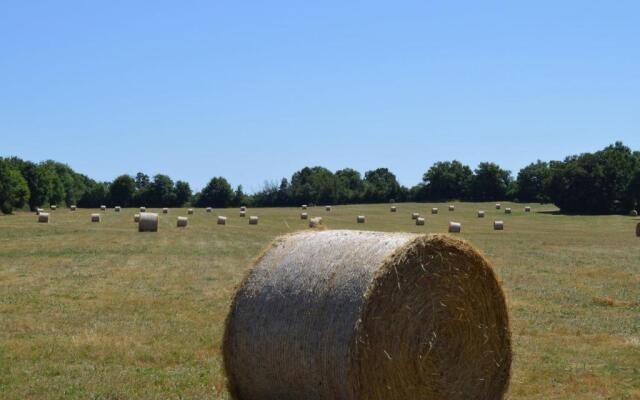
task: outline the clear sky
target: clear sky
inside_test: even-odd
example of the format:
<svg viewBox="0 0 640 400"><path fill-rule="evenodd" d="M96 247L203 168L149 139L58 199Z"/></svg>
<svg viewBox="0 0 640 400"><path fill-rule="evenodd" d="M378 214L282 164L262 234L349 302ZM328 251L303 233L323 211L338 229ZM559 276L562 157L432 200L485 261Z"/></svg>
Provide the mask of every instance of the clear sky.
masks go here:
<svg viewBox="0 0 640 400"><path fill-rule="evenodd" d="M640 150L640 2L636 1L238 1L43 1L5 0L0 3L0 156L16 155L33 161L56 159L98 180L110 180L122 173L162 173L188 181L198 190L212 177L221 175L253 192L267 180L276 181L306 165L365 170L383 166L389 167L404 185L415 185L433 161L457 159L474 167L481 161L494 161L514 172L535 159L561 159L566 155L599 149L617 140Z"/></svg>

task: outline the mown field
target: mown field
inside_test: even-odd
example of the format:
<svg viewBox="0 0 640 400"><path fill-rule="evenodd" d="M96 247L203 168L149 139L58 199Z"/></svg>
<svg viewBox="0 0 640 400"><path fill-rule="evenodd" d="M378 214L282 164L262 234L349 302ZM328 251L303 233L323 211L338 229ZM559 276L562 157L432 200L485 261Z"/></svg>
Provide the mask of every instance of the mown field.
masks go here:
<svg viewBox="0 0 640 400"><path fill-rule="evenodd" d="M51 211L51 224L37 224L35 214L25 213L0 217L0 399L227 399L221 365L220 346L224 320L235 285L239 283L254 256L278 234L309 228L299 217L300 209L283 209L250 209L247 214L260 216L259 226L248 226L248 218L240 218L236 209L216 210L210 214L197 208L186 229L175 228L176 216L187 214L185 209L172 209L168 215L161 215L159 233L137 233L133 209L103 212L103 223L91 224L89 215L97 210ZM398 213L390 214L388 205L335 206L330 213L319 207L308 209L310 216L322 216L328 228L423 232L446 232L450 219L463 222L462 237L473 243L493 261L509 301L515 359L508 399L640 399L640 238L635 237L635 226L640 219L620 216L565 216L539 212L553 210L552 206L532 205L533 213L524 213L522 204L502 203L515 209L511 216L495 210L492 204L457 203L455 212L447 212L445 204L398 204ZM417 211L426 217L426 226L415 226L409 214ZM505 219L505 232L492 231L492 220ZM227 226L216 225L216 215L227 215ZM366 225L356 225L357 214L367 215ZM477 209L487 210L486 219L475 218ZM428 213L434 205L440 208L438 216Z"/></svg>

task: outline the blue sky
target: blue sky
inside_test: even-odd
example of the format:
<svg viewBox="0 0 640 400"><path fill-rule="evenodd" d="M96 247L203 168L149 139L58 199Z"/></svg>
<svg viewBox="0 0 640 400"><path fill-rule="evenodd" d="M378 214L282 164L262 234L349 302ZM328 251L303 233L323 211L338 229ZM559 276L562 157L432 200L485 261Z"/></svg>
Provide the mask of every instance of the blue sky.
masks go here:
<svg viewBox="0 0 640 400"><path fill-rule="evenodd" d="M15 155L35 161L55 158L96 179L110 180L122 173L166 173L199 189L212 177L221 175L253 192L267 180L277 181L306 165L323 165L333 170L349 166L363 171L381 166L389 167L404 185L415 185L433 161L458 159L474 167L481 161L494 161L515 172L534 159L562 159L565 155L596 150L618 140L640 150L640 1L483 1L327 1L319 2L297 1L3 1L0 5L0 155Z"/></svg>

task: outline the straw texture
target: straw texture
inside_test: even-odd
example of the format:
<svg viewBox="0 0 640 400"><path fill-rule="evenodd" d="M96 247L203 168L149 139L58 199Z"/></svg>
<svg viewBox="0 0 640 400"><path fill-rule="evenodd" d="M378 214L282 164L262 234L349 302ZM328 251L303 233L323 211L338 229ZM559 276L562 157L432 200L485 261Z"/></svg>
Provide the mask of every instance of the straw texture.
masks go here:
<svg viewBox="0 0 640 400"><path fill-rule="evenodd" d="M158 232L158 227L159 217L157 213L148 213L144 212L139 214L140 216L138 224L139 232Z"/></svg>
<svg viewBox="0 0 640 400"><path fill-rule="evenodd" d="M465 242L445 235L424 235L354 231L309 231L277 239L259 259L237 291L227 318L223 343L224 365L232 398L238 400L402 400L425 399L452 400L475 399L501 399L507 388L510 374L511 350L509 324L504 296L491 266L483 256Z"/></svg>
<svg viewBox="0 0 640 400"><path fill-rule="evenodd" d="M246 211L240 211L239 216L241 217L245 217L246 215Z"/></svg>
<svg viewBox="0 0 640 400"><path fill-rule="evenodd" d="M169 210L168 208L163 208L162 210L163 214L168 214Z"/></svg>

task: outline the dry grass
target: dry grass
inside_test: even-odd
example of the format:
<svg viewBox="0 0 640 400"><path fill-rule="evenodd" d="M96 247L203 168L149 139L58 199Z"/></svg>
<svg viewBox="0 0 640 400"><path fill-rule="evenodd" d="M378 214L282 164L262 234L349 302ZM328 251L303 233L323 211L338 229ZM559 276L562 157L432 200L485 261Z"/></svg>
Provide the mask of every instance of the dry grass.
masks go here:
<svg viewBox="0 0 640 400"><path fill-rule="evenodd" d="M91 224L89 215L97 210L78 209L75 213L62 208L52 212L50 224L38 224L32 212L0 217L0 399L69 399L194 398L227 399L221 368L220 346L223 323L234 286L240 281L250 260L278 234L309 228L299 217L299 208L252 210L261 220L259 226L251 226L232 209L226 225L217 225L215 215L199 210L190 218L188 231L175 228L175 218L161 214L159 233L138 234L132 208L105 215L101 224ZM634 236L638 218L615 216L596 217L564 216L535 213L546 206L533 205L533 213L525 213L522 205L502 203L514 212L508 216L486 203L456 203L456 218L465 226L460 236L470 241L493 260L507 296L512 321L514 360L509 399L640 399L640 239ZM311 215L323 214L324 224L330 228L418 232L447 232L449 214L430 215L431 207L447 207L441 204L402 204L402 209L428 214L425 226L417 226L403 213L389 213L389 204L358 206L334 206L330 214L318 207L308 207ZM492 219L503 218L509 230L493 232ZM366 225L356 225L355 215L367 215ZM486 219L476 218L477 209L488 209ZM175 209L170 215L187 212Z"/></svg>

